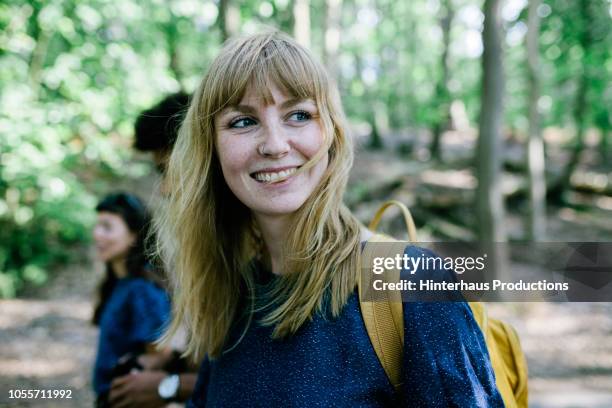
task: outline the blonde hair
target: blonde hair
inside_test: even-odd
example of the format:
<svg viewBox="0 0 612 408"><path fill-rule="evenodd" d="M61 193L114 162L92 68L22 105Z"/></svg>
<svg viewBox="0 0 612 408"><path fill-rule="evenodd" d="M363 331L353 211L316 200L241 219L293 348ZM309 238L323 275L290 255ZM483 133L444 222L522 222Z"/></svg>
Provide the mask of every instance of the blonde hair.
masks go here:
<svg viewBox="0 0 612 408"><path fill-rule="evenodd" d="M225 183L215 149L215 115L226 107L238 105L249 86L266 99L271 100L270 88L273 84L292 97L312 98L317 106L326 143L323 149L299 170L312 167L324 154L328 154L328 166L318 186L292 218L292 224L283 252L289 255L284 265L286 273L277 280L273 291L274 307L262 320L262 324L274 325L273 338L280 338L293 334L316 313L329 313L336 318L355 288L360 246L360 224L342 202L343 195L353 159L352 146L345 132L345 120L337 89L322 66L308 51L284 34L273 31L235 39L227 43L212 64L195 93L169 161L168 174L171 193L155 222L159 250L172 277L173 321L164 339L169 339L184 324L188 333L187 354L198 360L205 355L213 359L223 352L232 323L237 316L239 302L253 294L253 273L249 265L257 251L257 232L249 209L236 198Z"/></svg>

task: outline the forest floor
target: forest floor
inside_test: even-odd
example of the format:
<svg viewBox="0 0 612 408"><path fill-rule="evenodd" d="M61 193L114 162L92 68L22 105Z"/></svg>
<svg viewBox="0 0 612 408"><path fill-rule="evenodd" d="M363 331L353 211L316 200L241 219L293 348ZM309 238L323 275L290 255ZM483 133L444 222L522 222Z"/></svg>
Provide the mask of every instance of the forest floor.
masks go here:
<svg viewBox="0 0 612 408"><path fill-rule="evenodd" d="M19 299L0 301L0 407L87 407L93 404L90 378L98 331L89 323L94 290L101 275L101 266L86 262L60 269L43 288L29 291ZM499 303L489 305L491 315L507 320L517 329L529 364L530 408L612 407L612 303ZM465 183L473 190L471 178L464 173L441 168L432 169L424 162L410 164L400 158L394 159L387 153L362 152L357 158L347 199L362 221L368 220L383 198L398 198L413 206L420 204L413 196L429 180L440 184L457 183L459 191ZM548 215L548 236L557 241L593 241L612 242L612 221L611 212L596 208L589 212L550 208ZM72 399L26 401L8 400L8 393L10 389L72 390ZM418 228L434 237L438 231L463 232L464 227L445 224L429 230L427 217L417 219ZM511 235L520 235L522 217L512 212L508 217L508 227ZM399 177L402 183L388 182ZM133 183L142 186L143 180Z"/></svg>

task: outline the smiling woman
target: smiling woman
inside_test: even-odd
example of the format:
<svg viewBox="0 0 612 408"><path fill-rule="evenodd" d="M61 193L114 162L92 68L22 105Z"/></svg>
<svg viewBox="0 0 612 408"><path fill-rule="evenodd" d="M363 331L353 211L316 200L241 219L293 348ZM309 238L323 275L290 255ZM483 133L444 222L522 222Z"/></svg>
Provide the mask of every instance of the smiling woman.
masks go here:
<svg viewBox="0 0 612 408"><path fill-rule="evenodd" d="M230 40L216 58L195 93L167 167L171 193L156 222L159 249L173 275L174 320L168 338L184 324L189 330L188 353L198 360L204 356L191 406L337 406L341 407L416 406L502 406L483 339L468 306L463 303L407 305L404 309L405 345L402 386L393 388L371 345L360 311L356 285L361 245L372 235L341 202L354 156L338 93L321 64L292 39L276 31Z"/></svg>
<svg viewBox="0 0 612 408"><path fill-rule="evenodd" d="M217 151L224 178L229 187L239 200L248 207L259 224L264 222L262 217L294 213L303 204L319 184L328 163L327 155L318 161L315 166L303 171L297 171L323 148L324 139L318 119L317 107L312 99L301 100L291 98L272 84L268 105L264 100L253 88L248 88L239 106L226 108L216 117L215 124L217 131Z"/></svg>
<svg viewBox="0 0 612 408"><path fill-rule="evenodd" d="M120 358L128 354L138 355L145 352L158 338L169 317L170 306L168 297L162 286L161 274L148 262L145 252L145 238L148 232L149 222L149 214L141 200L132 194L120 192L108 195L97 204L98 219L93 234L99 260L106 264L106 275L99 288L99 298L94 310L93 323L100 328L93 378L93 384L97 397L96 407L107 407L110 388Z"/></svg>

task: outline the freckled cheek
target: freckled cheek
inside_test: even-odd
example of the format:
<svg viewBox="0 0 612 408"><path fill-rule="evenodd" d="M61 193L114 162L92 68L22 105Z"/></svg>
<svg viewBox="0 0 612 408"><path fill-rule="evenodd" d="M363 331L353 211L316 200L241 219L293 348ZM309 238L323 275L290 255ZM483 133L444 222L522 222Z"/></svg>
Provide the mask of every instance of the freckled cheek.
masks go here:
<svg viewBox="0 0 612 408"><path fill-rule="evenodd" d="M244 143L225 143L221 142L218 146L217 153L226 182L229 177L235 177L244 173L248 174L250 156L248 145Z"/></svg>
<svg viewBox="0 0 612 408"><path fill-rule="evenodd" d="M318 125L310 128L304 133L300 139L303 147L302 148L306 154L310 157L314 156L324 144L324 139L321 127Z"/></svg>

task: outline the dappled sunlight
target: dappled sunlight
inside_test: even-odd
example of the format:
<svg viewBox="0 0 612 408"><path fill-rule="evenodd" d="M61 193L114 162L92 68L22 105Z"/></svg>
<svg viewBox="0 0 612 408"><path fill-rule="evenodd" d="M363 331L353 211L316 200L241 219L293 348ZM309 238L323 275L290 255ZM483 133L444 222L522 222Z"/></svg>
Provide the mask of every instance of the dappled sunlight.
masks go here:
<svg viewBox="0 0 612 408"><path fill-rule="evenodd" d="M55 359L57 358L42 359L30 358L25 365L21 359L6 359L0 360L0 371L4 376L19 377L26 377L47 378L62 375L66 375L80 368L72 359Z"/></svg>
<svg viewBox="0 0 612 408"><path fill-rule="evenodd" d="M596 198L595 203L600 209L608 211L612 211L612 197L600 197Z"/></svg>
<svg viewBox="0 0 612 408"><path fill-rule="evenodd" d="M90 302L80 301L74 301L70 303L66 303L20 299L13 300L4 300L0 301L0 308L2 312L0 315L0 329L6 329L14 327L30 325L34 320L48 316L58 316L61 318L69 318L81 320L83 324L87 324L92 312L92 306Z"/></svg>
<svg viewBox="0 0 612 408"><path fill-rule="evenodd" d="M488 303L490 314L510 322L516 327L528 360L530 383L530 407L567 407L571 406L606 407L612 406L612 305L608 303L516 303L512 304Z"/></svg>
<svg viewBox="0 0 612 408"><path fill-rule="evenodd" d="M446 187L453 188L471 190L477 188L477 181L472 172L466 169L464 170L447 170L447 171L431 169L425 171L420 175L423 182L436 185L442 185Z"/></svg>
<svg viewBox="0 0 612 408"><path fill-rule="evenodd" d="M562 381L548 380L550 381L530 380L530 385L538 391L530 395L530 408L557 408L578 407L601 408L609 408L612 404L612 396L609 392L599 391L593 391L591 386L597 383L590 378L579 377L577 378L572 378ZM588 386L585 382L589 382Z"/></svg>

